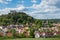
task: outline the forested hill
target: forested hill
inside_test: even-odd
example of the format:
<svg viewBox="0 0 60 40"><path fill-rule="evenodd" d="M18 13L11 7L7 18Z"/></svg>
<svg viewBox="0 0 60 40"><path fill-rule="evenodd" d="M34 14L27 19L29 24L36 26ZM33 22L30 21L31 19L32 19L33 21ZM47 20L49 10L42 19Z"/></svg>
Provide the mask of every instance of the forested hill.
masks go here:
<svg viewBox="0 0 60 40"><path fill-rule="evenodd" d="M29 23L30 23L34 22L34 18L30 16L29 16L25 13L21 12L11 11L11 12L5 15L1 15L0 18L0 25L4 25L17 24L24 24L28 22Z"/></svg>
<svg viewBox="0 0 60 40"><path fill-rule="evenodd" d="M23 12L10 11L10 13L3 15L0 16L0 26L3 25L8 26L6 25L15 24L24 24L29 23L33 23L39 26L43 25L42 24L42 21L44 21L44 19L43 20L41 19L35 19L32 17ZM48 22L56 23L60 23L60 19L45 19L46 20L50 21Z"/></svg>
<svg viewBox="0 0 60 40"><path fill-rule="evenodd" d="M56 23L60 23L60 19L39 19L43 21L44 21L48 20L49 22Z"/></svg>

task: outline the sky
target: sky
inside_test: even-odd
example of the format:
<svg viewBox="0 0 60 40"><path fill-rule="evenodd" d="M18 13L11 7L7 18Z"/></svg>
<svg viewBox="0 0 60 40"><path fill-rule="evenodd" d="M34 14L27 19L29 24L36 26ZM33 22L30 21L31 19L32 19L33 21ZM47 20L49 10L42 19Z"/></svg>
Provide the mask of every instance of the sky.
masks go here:
<svg viewBox="0 0 60 40"><path fill-rule="evenodd" d="M7 14L11 11L9 10L14 10L24 12L29 15L37 19L60 19L60 0L0 0L0 15L3 14Z"/></svg>

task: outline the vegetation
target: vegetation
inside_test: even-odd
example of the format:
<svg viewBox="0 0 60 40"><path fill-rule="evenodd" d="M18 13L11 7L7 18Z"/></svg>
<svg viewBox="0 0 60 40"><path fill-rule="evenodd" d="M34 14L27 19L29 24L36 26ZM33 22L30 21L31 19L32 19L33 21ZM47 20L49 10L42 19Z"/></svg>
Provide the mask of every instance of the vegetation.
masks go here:
<svg viewBox="0 0 60 40"><path fill-rule="evenodd" d="M0 18L0 25L4 25L7 26L5 25L16 24L24 24L28 22L29 23L34 22L34 18L30 16L29 17L26 13L13 11L5 15L1 15Z"/></svg>
<svg viewBox="0 0 60 40"><path fill-rule="evenodd" d="M20 39L5 39L8 40L60 40L60 38L36 38L38 39L34 38L24 38Z"/></svg>
<svg viewBox="0 0 60 40"><path fill-rule="evenodd" d="M32 17L23 12L11 11L10 12L10 13L3 15L0 16L0 27L1 25L6 26L12 24L23 24L30 23L28 24L32 23L36 24L35 25L33 25L39 27L37 28L42 27L42 22L47 20L34 19L33 17ZM53 26L50 24L54 23L57 23L57 21L58 20L58 22L60 22L59 19L53 19L48 19L50 27Z"/></svg>
<svg viewBox="0 0 60 40"><path fill-rule="evenodd" d="M42 25L42 21L37 19L35 19L32 17L23 12L10 11L10 13L3 15L0 16L0 27L1 25L5 26L13 24L24 24L28 23L28 24L32 23L33 24L34 23L38 28L42 26L41 23Z"/></svg>
<svg viewBox="0 0 60 40"><path fill-rule="evenodd" d="M24 27L26 26L27 27L29 28L30 33L29 33L30 35L29 36L26 36L26 35L28 31L25 32L25 33L19 34L18 32L16 33L16 30L15 29L11 29L11 30L10 29L7 31L7 36L5 38L34 38L36 36L34 34L35 31L37 30L41 32L48 32L48 33L50 32L50 33L52 33L52 30L50 30L48 29L48 30L39 30L41 27L52 27L52 25L51 25L52 23L57 23L55 20L52 21L52 20L47 20L49 22L46 24L46 20L35 19L32 17L23 12L17 12L17 11L10 11L10 13L3 15L0 16L0 26L6 26L6 27L10 25L13 24L13 25L16 25L17 24L17 25L23 24L24 25ZM60 37L60 35L57 35L56 37ZM45 21L45 22L44 22ZM44 24L45 23L45 24ZM45 24L46 24L46 25ZM48 25L48 26L47 26Z"/></svg>

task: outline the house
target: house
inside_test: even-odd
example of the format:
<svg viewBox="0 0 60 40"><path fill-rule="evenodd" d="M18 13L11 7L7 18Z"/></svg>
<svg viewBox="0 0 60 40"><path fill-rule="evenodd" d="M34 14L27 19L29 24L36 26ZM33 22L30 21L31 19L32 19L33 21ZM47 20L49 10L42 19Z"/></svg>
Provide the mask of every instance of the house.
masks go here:
<svg viewBox="0 0 60 40"><path fill-rule="evenodd" d="M0 37L3 36L4 36L4 32L0 29Z"/></svg>
<svg viewBox="0 0 60 40"><path fill-rule="evenodd" d="M16 27L20 28L23 28L25 26L21 24Z"/></svg>
<svg viewBox="0 0 60 40"><path fill-rule="evenodd" d="M6 32L8 31L8 28L6 27L2 29L5 33Z"/></svg>
<svg viewBox="0 0 60 40"><path fill-rule="evenodd" d="M39 38L40 36L39 32L37 31L35 31L34 34L35 34L35 38Z"/></svg>
<svg viewBox="0 0 60 40"><path fill-rule="evenodd" d="M25 30L28 30L30 28L28 27L24 27Z"/></svg>
<svg viewBox="0 0 60 40"><path fill-rule="evenodd" d="M53 27L50 29L57 32L60 30L57 28L57 26Z"/></svg>
<svg viewBox="0 0 60 40"><path fill-rule="evenodd" d="M42 37L44 37L45 39L46 33L44 32L42 32Z"/></svg>
<svg viewBox="0 0 60 40"><path fill-rule="evenodd" d="M25 26L21 24L19 25L10 25L11 28L20 28Z"/></svg>
<svg viewBox="0 0 60 40"><path fill-rule="evenodd" d="M60 31L56 33L58 34L56 35L60 35Z"/></svg>
<svg viewBox="0 0 60 40"><path fill-rule="evenodd" d="M15 29L17 33L18 31L19 34L24 32L25 31L24 28L17 28Z"/></svg>
<svg viewBox="0 0 60 40"><path fill-rule="evenodd" d="M45 37L53 37L54 33L52 32L45 32Z"/></svg>
<svg viewBox="0 0 60 40"><path fill-rule="evenodd" d="M9 29L12 29L17 28L15 27L17 26L13 25L8 26L11 28Z"/></svg>
<svg viewBox="0 0 60 40"><path fill-rule="evenodd" d="M3 29L2 25L1 27L0 25L0 29Z"/></svg>
<svg viewBox="0 0 60 40"><path fill-rule="evenodd" d="M6 36L6 31L7 33L8 29L6 26L3 26L2 32L3 30L3 35Z"/></svg>
<svg viewBox="0 0 60 40"><path fill-rule="evenodd" d="M24 35L27 37L31 36L30 35L30 31L24 31Z"/></svg>
<svg viewBox="0 0 60 40"><path fill-rule="evenodd" d="M7 32L6 35L8 37L12 37L14 35L10 32Z"/></svg>

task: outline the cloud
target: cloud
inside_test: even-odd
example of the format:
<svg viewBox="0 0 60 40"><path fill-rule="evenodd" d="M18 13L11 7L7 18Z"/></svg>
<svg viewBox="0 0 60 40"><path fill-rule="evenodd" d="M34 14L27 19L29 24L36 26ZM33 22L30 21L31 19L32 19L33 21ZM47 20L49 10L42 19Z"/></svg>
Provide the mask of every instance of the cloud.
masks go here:
<svg viewBox="0 0 60 40"><path fill-rule="evenodd" d="M32 3L36 3L38 1L36 0L31 0Z"/></svg>
<svg viewBox="0 0 60 40"><path fill-rule="evenodd" d="M48 17L49 19L53 19L53 18L60 18L59 14L60 15L60 5L59 5L60 4L60 0L41 0L41 3L40 4L34 4L30 8L36 9L31 12L30 12L31 17L33 15L34 18L38 18L38 19L47 19ZM59 16L59 17L58 17Z"/></svg>
<svg viewBox="0 0 60 40"><path fill-rule="evenodd" d="M13 1L11 0L5 0L8 1Z"/></svg>
<svg viewBox="0 0 60 40"><path fill-rule="evenodd" d="M47 11L45 12L49 11L52 11L57 10L56 6L52 5L56 3L55 2L51 0L47 1L49 0L42 0L42 2L41 3L37 5L38 4L33 4L32 8L38 10L43 11ZM51 4L51 2L52 2L52 3Z"/></svg>
<svg viewBox="0 0 60 40"><path fill-rule="evenodd" d="M0 16L2 14L6 14L10 12L10 10L14 10L19 11L23 10L25 7L22 5L19 6L15 8L9 8L1 9L0 12Z"/></svg>
<svg viewBox="0 0 60 40"><path fill-rule="evenodd" d="M13 0L0 0L0 3L5 4L7 4Z"/></svg>
<svg viewBox="0 0 60 40"><path fill-rule="evenodd" d="M14 10L26 12L27 14L32 16L37 19L48 19L46 18L51 19L55 19L56 17L56 19L60 18L60 0L41 0L41 3L39 4L35 4L36 0L32 0L32 1L34 4L32 6L28 7L26 7L20 4L19 5L18 3L16 8L6 8L2 10L0 10L1 13L6 13L10 11L10 10Z"/></svg>
<svg viewBox="0 0 60 40"><path fill-rule="evenodd" d="M0 3L7 4L9 3L2 0L0 0Z"/></svg>

